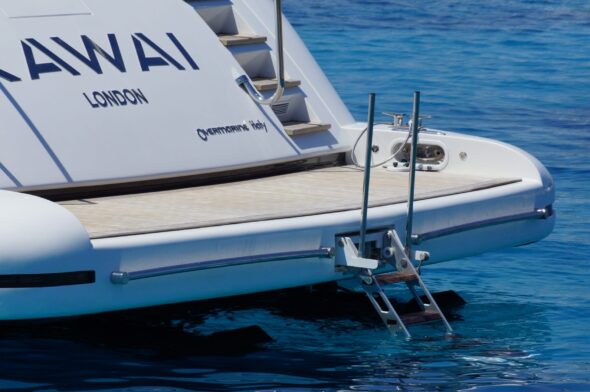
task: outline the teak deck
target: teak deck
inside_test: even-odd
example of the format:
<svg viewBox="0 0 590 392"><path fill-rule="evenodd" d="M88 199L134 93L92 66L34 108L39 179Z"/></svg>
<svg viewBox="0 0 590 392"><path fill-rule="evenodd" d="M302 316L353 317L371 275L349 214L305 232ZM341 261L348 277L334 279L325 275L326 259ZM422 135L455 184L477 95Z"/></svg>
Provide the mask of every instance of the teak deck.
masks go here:
<svg viewBox="0 0 590 392"><path fill-rule="evenodd" d="M59 203L78 217L92 238L100 238L140 234L295 217L360 209L362 196L363 171L350 167L332 167L236 182L164 191L80 200L66 201ZM452 175L439 172L417 172L415 198L419 200L469 192L521 181L517 179L497 179ZM380 168L372 170L370 201L372 207L405 202L407 198L408 172L393 172Z"/></svg>

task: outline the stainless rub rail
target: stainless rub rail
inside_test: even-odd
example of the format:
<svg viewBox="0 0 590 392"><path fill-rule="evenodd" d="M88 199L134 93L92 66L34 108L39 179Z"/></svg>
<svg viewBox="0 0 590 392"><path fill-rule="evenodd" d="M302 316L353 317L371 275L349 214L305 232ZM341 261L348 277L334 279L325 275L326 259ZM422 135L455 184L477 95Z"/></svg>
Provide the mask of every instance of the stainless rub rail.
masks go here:
<svg viewBox="0 0 590 392"><path fill-rule="evenodd" d="M275 253L271 254L247 256L221 259L185 264L129 272L117 271L111 273L111 282L115 284L126 284L130 281L164 276L182 273L198 271L216 268L230 267L253 264L310 258L329 258L333 257L333 248L320 248L318 249Z"/></svg>
<svg viewBox="0 0 590 392"><path fill-rule="evenodd" d="M318 249L276 253L229 258L169 266L158 268L127 272L123 271L116 271L111 273L110 277L112 284L126 284L131 281L210 269L262 263L311 258L334 258L334 248L323 247ZM546 219L553 215L553 208L550 206L529 212L474 222L443 229L412 235L412 244L419 244L424 241L479 228L523 220L538 219Z"/></svg>
<svg viewBox="0 0 590 392"><path fill-rule="evenodd" d="M425 241L470 230L523 220L538 219L545 219L553 215L553 210L551 206L535 210L534 211L500 217L468 223L443 229L426 232L419 234L413 234L411 238L413 244L419 244Z"/></svg>

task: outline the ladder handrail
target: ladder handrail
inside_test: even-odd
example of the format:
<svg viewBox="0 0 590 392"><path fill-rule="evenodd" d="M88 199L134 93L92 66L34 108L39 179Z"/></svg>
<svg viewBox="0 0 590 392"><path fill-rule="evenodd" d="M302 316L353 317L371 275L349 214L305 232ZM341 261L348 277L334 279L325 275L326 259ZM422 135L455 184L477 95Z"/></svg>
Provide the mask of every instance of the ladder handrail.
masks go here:
<svg viewBox="0 0 590 392"><path fill-rule="evenodd" d="M277 87L273 95L266 99L255 87L248 76L244 74L235 79L239 86L243 86L253 100L262 105L272 105L278 101L283 95L285 88L284 54L283 45L282 5L282 0L275 0L276 38L276 59L275 72L277 79Z"/></svg>
<svg viewBox="0 0 590 392"><path fill-rule="evenodd" d="M361 226L360 230L359 253L360 257L367 257L365 246L368 212L368 208L370 188L371 163L372 157L372 146L374 121L375 93L369 93L369 100L368 119L367 128L367 140L364 172L363 193L363 201L361 213Z"/></svg>
<svg viewBox="0 0 590 392"><path fill-rule="evenodd" d="M420 94L419 90L414 92L413 113L411 130L412 136L410 158L408 195L408 208L406 224L405 250L408 257L411 255L413 217L415 184L416 168L416 161L418 141L419 123L419 116Z"/></svg>

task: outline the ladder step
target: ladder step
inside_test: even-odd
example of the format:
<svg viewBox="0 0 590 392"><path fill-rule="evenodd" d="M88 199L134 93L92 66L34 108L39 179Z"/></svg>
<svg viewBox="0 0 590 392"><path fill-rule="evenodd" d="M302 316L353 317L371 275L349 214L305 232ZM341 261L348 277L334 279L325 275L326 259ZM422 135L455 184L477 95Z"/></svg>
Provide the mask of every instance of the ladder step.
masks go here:
<svg viewBox="0 0 590 392"><path fill-rule="evenodd" d="M257 89L257 90L262 92L265 91L271 91L277 89L278 82L276 79L260 78L253 78L252 80L254 85ZM291 88L299 86L302 83L298 80L285 80L285 88Z"/></svg>
<svg viewBox="0 0 590 392"><path fill-rule="evenodd" d="M227 47L232 46L246 45L253 44L257 44L266 42L267 38L265 36L261 36L252 34L235 34L231 35L227 34L219 34L218 36L220 41L223 45Z"/></svg>
<svg viewBox="0 0 590 392"><path fill-rule="evenodd" d="M331 128L331 124L325 123L301 122L287 122L283 124L286 133L290 136L296 136L311 133L325 131Z"/></svg>
<svg viewBox="0 0 590 392"><path fill-rule="evenodd" d="M426 310L418 312L405 314L400 316L400 317L405 325L410 325L424 323L432 321L441 320L442 318L440 314L434 309L426 309Z"/></svg>
<svg viewBox="0 0 590 392"><path fill-rule="evenodd" d="M401 272L395 272L391 273L388 273L375 276L379 284L393 284L403 282L413 281L417 280L417 276L413 273Z"/></svg>

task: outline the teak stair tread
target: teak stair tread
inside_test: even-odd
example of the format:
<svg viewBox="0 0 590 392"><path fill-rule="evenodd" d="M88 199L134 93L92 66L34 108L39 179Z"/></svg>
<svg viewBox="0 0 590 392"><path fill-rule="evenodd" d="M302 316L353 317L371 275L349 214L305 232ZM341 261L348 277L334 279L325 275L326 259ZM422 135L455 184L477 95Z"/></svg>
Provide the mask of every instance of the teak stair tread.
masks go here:
<svg viewBox="0 0 590 392"><path fill-rule="evenodd" d="M392 272L394 273L389 273L378 275L375 277L380 284L396 284L394 283L413 281L417 280L417 276L413 273L397 272Z"/></svg>
<svg viewBox="0 0 590 392"><path fill-rule="evenodd" d="M426 309L426 310L418 312L405 314L400 316L402 320L405 325L410 325L424 323L441 319L441 315L434 309Z"/></svg>
<svg viewBox="0 0 590 392"><path fill-rule="evenodd" d="M277 87L278 83L277 79L263 78L252 78L253 83L256 88L261 92L275 90ZM285 88L291 88L299 86L302 82L298 80L285 80Z"/></svg>
<svg viewBox="0 0 590 392"><path fill-rule="evenodd" d="M266 42L267 38L265 36L261 36L252 34L225 34L223 33L218 35L220 41L225 47L253 44L257 44Z"/></svg>
<svg viewBox="0 0 590 392"><path fill-rule="evenodd" d="M287 122L283 124L286 133L290 136L296 136L311 133L325 131L331 128L331 124L326 123L306 122Z"/></svg>

